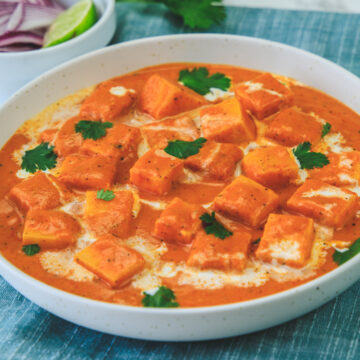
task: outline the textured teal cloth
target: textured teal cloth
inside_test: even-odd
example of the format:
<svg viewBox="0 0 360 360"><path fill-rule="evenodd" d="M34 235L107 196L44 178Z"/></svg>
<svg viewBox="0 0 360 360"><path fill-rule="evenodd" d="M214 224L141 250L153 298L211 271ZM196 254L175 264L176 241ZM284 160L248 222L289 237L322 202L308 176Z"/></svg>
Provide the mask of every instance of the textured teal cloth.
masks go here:
<svg viewBox="0 0 360 360"><path fill-rule="evenodd" d="M249 335L214 341L190 343L160 343L134 340L102 334L72 324L48 313L27 300L0 278L0 359L36 359L43 360L62 359L151 359L155 360L184 359L217 359L222 360L245 359L301 360L305 359L328 360L360 359L360 281L342 295L315 311L283 325ZM359 76L360 72L360 15L335 14L316 12L288 11L236 8L227 8L227 21L222 25L211 28L209 32L236 34L265 38L293 45L310 51L338 63ZM172 16L161 5L117 4L118 28L112 43L150 36L188 32L177 19Z"/></svg>

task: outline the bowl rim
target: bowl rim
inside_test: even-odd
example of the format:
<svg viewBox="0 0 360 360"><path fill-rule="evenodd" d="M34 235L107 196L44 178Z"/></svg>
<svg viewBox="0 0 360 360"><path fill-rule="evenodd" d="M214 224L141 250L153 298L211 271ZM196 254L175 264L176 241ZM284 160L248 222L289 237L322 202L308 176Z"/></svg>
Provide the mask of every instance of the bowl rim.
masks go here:
<svg viewBox="0 0 360 360"><path fill-rule="evenodd" d="M332 280L342 272L345 273L357 263L360 263L360 254L358 254L344 264L341 265L325 274L315 278L295 287L280 292L249 300L239 302L208 306L181 308L155 308L135 306L112 303L88 298L62 290L39 280L22 271L9 261L0 252L0 269L3 274L4 269L40 288L44 291L63 298L63 299L76 302L85 305L99 307L105 310L122 311L147 315L188 315L214 313L250 308L265 305L269 303L280 301L311 289L320 288L322 284ZM50 70L39 76L20 89L1 106L0 110L10 105L14 102L19 95L24 94L40 81L42 81L56 73L72 65L83 62L87 59L98 55L102 55L123 48L140 45L145 42L161 42L171 40L201 39L208 38L218 38L222 40L231 38L235 40L238 39L245 41L255 42L271 46L271 45L312 58L327 64L337 70L341 71L354 81L360 82L360 79L354 74L333 62L320 56L304 50L285 44L265 39L245 36L211 33L206 34L180 34L150 37L128 41L106 47L90 52L68 61ZM359 273L357 281L360 279Z"/></svg>
<svg viewBox="0 0 360 360"><path fill-rule="evenodd" d="M59 51L66 51L71 46L75 46L79 43L88 40L94 33L102 28L107 22L115 10L115 0L103 0L106 4L104 9L96 23L87 30L81 34L75 37L57 45L46 48L41 48L33 50L26 51L10 52L0 52L0 57L4 58L4 59L8 58L9 60L13 57L23 56L29 57L39 55L55 53Z"/></svg>

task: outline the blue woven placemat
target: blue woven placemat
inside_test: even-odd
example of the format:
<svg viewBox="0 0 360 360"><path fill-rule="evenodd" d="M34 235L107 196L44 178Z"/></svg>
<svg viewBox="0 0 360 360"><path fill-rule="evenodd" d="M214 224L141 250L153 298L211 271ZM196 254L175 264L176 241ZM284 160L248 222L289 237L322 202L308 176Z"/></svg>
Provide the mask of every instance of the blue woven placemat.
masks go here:
<svg viewBox="0 0 360 360"><path fill-rule="evenodd" d="M160 343L134 340L103 334L74 325L50 314L28 301L0 278L0 359L74 360L79 359L151 359L155 360L184 359L217 359L221 360L246 359L301 360L305 359L328 360L360 359L360 282L334 300L309 314L280 326L245 336L213 341L190 343ZM215 26L208 32L236 34L259 37L282 42L305 49L338 63L359 76L360 72L360 15L351 15L316 12L290 11L236 8L228 8L226 22L220 26ZM189 32L181 24L178 19L169 14L161 5L117 4L118 26L113 43L150 36Z"/></svg>

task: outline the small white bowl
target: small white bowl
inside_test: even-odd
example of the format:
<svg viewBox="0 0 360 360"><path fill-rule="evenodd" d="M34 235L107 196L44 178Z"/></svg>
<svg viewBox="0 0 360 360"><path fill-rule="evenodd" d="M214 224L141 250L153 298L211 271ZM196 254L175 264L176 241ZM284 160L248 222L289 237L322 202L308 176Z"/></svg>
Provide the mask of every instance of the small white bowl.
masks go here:
<svg viewBox="0 0 360 360"><path fill-rule="evenodd" d="M0 104L2 103L17 90L35 77L56 66L83 54L103 47L109 43L115 31L116 26L115 7L115 0L93 0L95 4L99 18L96 24L84 33L68 41L50 48L28 51L8 53L0 53L0 78L2 79L0 87ZM79 0L60 0L67 8Z"/></svg>

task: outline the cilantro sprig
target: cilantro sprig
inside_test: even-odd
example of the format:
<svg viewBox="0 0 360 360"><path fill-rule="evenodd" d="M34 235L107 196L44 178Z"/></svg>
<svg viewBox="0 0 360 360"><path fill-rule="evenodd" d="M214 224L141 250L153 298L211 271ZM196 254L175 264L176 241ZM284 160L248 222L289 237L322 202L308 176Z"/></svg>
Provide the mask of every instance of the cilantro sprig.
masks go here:
<svg viewBox="0 0 360 360"><path fill-rule="evenodd" d="M30 173L34 173L39 170L45 170L50 169L55 167L56 165L57 154L53 150L55 146L50 146L48 142L44 142L39 145L31 150L27 150L22 158L21 168L25 170Z"/></svg>
<svg viewBox="0 0 360 360"><path fill-rule="evenodd" d="M39 245L35 244L30 244L32 245L25 245L22 247L22 251L28 256L32 256L40 252L40 248Z"/></svg>
<svg viewBox="0 0 360 360"><path fill-rule="evenodd" d="M212 212L211 215L207 213L202 214L200 217L204 229L207 234L211 234L220 239L224 240L225 238L233 235L233 233L225 228L222 224L217 221L215 217L215 212Z"/></svg>
<svg viewBox="0 0 360 360"><path fill-rule="evenodd" d="M231 82L230 78L221 73L216 73L210 76L208 70L204 67L195 68L192 70L184 69L180 71L178 81L187 87L202 95L209 93L211 88L216 88L225 91L229 89Z"/></svg>
<svg viewBox="0 0 360 360"><path fill-rule="evenodd" d="M115 195L113 191L109 190L106 190L102 189L97 191L97 199L103 200L106 201L110 201L114 199L115 197Z"/></svg>
<svg viewBox="0 0 360 360"><path fill-rule="evenodd" d="M337 250L336 249L333 255L333 259L338 265L342 265L343 264L352 258L356 255L360 253L360 238L358 238L349 248L348 250L341 252Z"/></svg>
<svg viewBox="0 0 360 360"><path fill-rule="evenodd" d="M176 297L173 291L165 286L160 286L154 294L149 294L145 292L142 294L144 294L144 298L142 299L142 303L144 307L155 307L166 308L173 307L177 307L180 305L175 301Z"/></svg>
<svg viewBox="0 0 360 360"><path fill-rule="evenodd" d="M294 150L293 148L293 153L298 160L302 169L307 169L320 168L330 163L328 159L327 156L321 153L315 152L310 151L311 146L311 142L305 142L301 144L299 144Z"/></svg>
<svg viewBox="0 0 360 360"><path fill-rule="evenodd" d="M322 129L321 138L322 138L328 134L331 129L332 125L330 123L326 122L323 126Z"/></svg>
<svg viewBox="0 0 360 360"><path fill-rule="evenodd" d="M80 120L75 126L75 130L77 133L81 133L83 139L91 139L96 140L106 135L106 129L108 128L112 128L113 124L110 122L93 121L85 120Z"/></svg>
<svg viewBox="0 0 360 360"><path fill-rule="evenodd" d="M169 141L167 147L163 150L170 155L174 156L181 159L185 159L190 156L198 154L203 145L207 140L205 138L201 137L193 141L189 141L177 140Z"/></svg>

